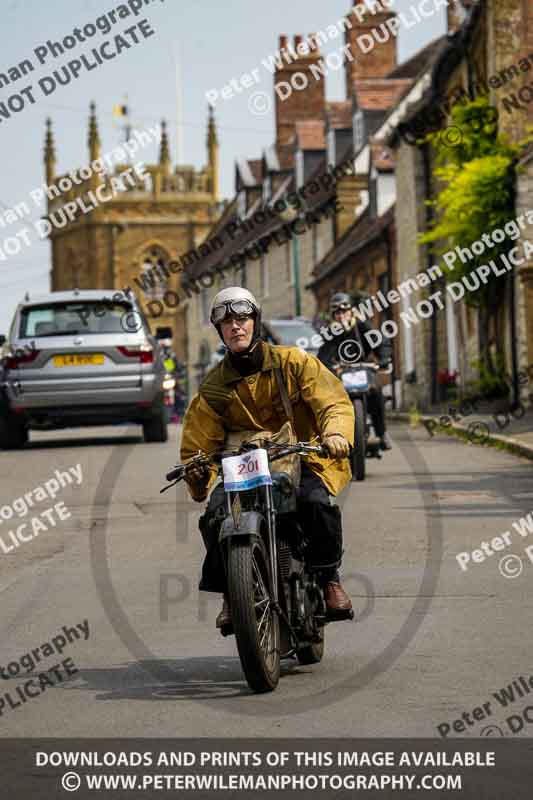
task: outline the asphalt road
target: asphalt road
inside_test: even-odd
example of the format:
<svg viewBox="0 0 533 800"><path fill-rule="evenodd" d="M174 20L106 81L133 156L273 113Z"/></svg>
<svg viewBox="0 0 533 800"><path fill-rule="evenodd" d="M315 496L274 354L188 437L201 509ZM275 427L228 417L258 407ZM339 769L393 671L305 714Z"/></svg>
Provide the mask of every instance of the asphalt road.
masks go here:
<svg viewBox="0 0 533 800"><path fill-rule="evenodd" d="M1 735L26 737L331 736L439 736L437 728L467 715L454 735L499 735L513 735L505 719L529 704L526 689L510 708L503 708L492 695L521 675L528 680L533 671L530 633L532 564L524 552L529 542L510 527L512 522L533 508L532 466L512 456L396 425L391 430L395 448L380 461L369 461L367 482L351 484L338 500L343 508L345 535L344 576L360 620L328 625L323 663L309 668L286 661L278 689L270 695L254 696L243 681L233 637L222 639L213 626L221 602L217 595L199 595L196 586L204 549L196 526L202 507L191 502L183 487L159 495L165 471L177 460L177 428L166 445L143 445L137 429L121 427L33 434L30 446L20 453L0 453L0 510L28 492L35 505L25 516L0 522L1 667L17 674L2 680ZM69 658L68 667L79 671L68 681L58 681L30 700L12 708L4 693L17 699L16 688L27 680L28 659L20 659L59 635L63 626L74 627L88 620L88 631L64 645L56 639L55 652L36 665L37 673ZM476 549L508 529L513 531L510 545L461 572L455 555ZM81 465L82 483L60 487L55 499L35 500L35 489L75 465ZM31 517L62 501L72 516L53 525L42 516L38 535L31 539ZM505 578L497 567L508 554L522 556L522 574ZM15 548L7 533L25 521L27 541ZM520 571L516 559L501 567L510 574ZM532 725L525 723L520 735L531 735Z"/></svg>

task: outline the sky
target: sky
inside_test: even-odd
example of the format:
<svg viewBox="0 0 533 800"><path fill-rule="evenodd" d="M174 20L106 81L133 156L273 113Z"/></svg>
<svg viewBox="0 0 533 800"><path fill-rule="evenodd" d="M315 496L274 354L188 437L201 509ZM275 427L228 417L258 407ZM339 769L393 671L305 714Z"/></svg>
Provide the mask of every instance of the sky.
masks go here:
<svg viewBox="0 0 533 800"><path fill-rule="evenodd" d="M278 49L279 35L309 34L336 23L350 10L351 0L271 0L267 3L238 0L195 0L153 0L137 15L118 20L108 34L100 33L54 58L45 46L48 41L56 42L131 0L3 0L0 74L28 58L36 70L0 89L0 105L29 85L35 102L26 99L23 109L6 120L0 117L1 164L0 212L26 201L32 215L0 229L0 251L4 252L4 242L26 226L31 229L28 247L20 236L21 252L0 260L0 333L6 334L16 306L26 293L49 292L50 243L38 239L32 224L45 212L29 196L44 182L43 148L46 117L52 117L58 172L62 174L88 163L87 134L89 103L95 100L103 153L110 153L125 137L112 108L128 99L133 126L140 131L167 119L173 163L190 164L200 169L206 162L207 91L220 89L231 80L258 68L261 82L230 99L217 101L215 111L220 144L221 196L232 197L235 159L244 157L257 158L274 139L273 112L251 113L249 97L260 90L273 99L273 79L260 62ZM90 71L82 69L77 79L45 96L37 82L76 58L109 39L145 18L154 34L145 39L138 26L134 33L140 42ZM407 29L401 27L398 38L398 62L403 62L431 40L445 32L445 9L440 8L430 17ZM327 78L327 100L344 100L344 71L330 72ZM155 143L142 149L142 158L149 164L157 160L158 147ZM407 13L419 0L395 0L394 10ZM339 49L343 42L335 38L322 48L324 53ZM33 51L41 47L43 65Z"/></svg>

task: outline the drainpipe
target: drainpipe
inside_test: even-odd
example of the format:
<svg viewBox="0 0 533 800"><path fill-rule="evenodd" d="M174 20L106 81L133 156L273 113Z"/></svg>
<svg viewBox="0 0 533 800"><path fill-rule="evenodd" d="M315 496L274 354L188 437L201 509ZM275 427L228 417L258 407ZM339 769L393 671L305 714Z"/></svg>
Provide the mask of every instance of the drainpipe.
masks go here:
<svg viewBox="0 0 533 800"><path fill-rule="evenodd" d="M392 253L391 231L390 224L386 229L386 248L387 270L387 280L389 288L393 286L393 276ZM396 359L393 351L391 380L392 384L392 409L396 410L397 406L396 399ZM389 312L391 320L393 318L392 309Z"/></svg>
<svg viewBox="0 0 533 800"><path fill-rule="evenodd" d="M431 404L435 405L438 401L437 366L438 354L437 341L437 315L435 310L431 317L430 363L431 373ZM422 153L424 173L424 185L425 195L427 200L433 200L430 171L429 146L425 143L422 147ZM426 231L430 228L434 218L434 213L432 205L426 205ZM433 243L429 243L427 246L427 253L426 260L428 269L434 262L434 252Z"/></svg>
<svg viewBox="0 0 533 800"><path fill-rule="evenodd" d="M518 405L520 402L520 392L518 376L518 355L517 348L518 344L516 330L517 325L516 302L516 284L520 279L517 268L514 264L509 276L509 316L511 348L512 382L513 405ZM516 211L516 183L517 177L515 172L511 187L511 193L513 201L513 207Z"/></svg>
<svg viewBox="0 0 533 800"><path fill-rule="evenodd" d="M301 300L300 277L299 243L297 235L295 235L292 240L293 256L293 270L295 289L295 316L301 316Z"/></svg>

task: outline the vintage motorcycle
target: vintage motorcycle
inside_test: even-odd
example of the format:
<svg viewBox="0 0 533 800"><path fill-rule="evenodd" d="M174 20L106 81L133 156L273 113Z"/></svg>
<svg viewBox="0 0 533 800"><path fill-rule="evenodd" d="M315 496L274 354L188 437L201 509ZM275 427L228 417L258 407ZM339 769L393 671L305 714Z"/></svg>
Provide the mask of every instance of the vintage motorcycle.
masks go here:
<svg viewBox="0 0 533 800"><path fill-rule="evenodd" d="M271 471L270 467L276 460L292 454L303 456L310 453L328 455L322 446L304 442L288 445L267 441L260 447L255 443L244 443L237 450L198 455L169 472L166 477L171 483L160 491L166 490L180 481L195 468L217 465L225 497L220 508L218 539L226 575L232 623L226 630L222 629L223 635L235 634L241 664L248 684L255 692L262 693L274 690L279 682L281 658L296 657L301 665L321 662L324 650L324 627L329 621L354 618L353 610L337 612L333 618L327 610L317 573L306 564L307 534L298 523L296 487L286 472Z"/></svg>
<svg viewBox="0 0 533 800"><path fill-rule="evenodd" d="M355 416L355 430L354 445L351 456L352 480L362 481L366 478L366 458L382 458L380 442L375 433L371 417L368 412L367 399L371 386L375 385L375 375L381 367L372 362L357 362L356 364L346 365L340 365L338 373L349 396L353 403Z"/></svg>

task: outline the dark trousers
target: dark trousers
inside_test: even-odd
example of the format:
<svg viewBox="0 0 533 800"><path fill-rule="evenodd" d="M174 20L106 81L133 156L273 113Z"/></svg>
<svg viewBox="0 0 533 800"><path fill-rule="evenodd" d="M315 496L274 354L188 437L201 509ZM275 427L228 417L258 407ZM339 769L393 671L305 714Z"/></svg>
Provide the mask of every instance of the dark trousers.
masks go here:
<svg viewBox="0 0 533 800"><path fill-rule="evenodd" d="M339 581L339 571L342 555L342 525L340 508L331 504L330 496L321 478L310 470L306 463L302 461L301 479L299 488L297 492L299 517L301 526L309 538L309 543L307 556L308 564L316 569L320 568L320 577L323 582L332 581Z"/></svg>
<svg viewBox="0 0 533 800"><path fill-rule="evenodd" d="M375 430L376 436L381 437L385 434L385 407L383 393L381 387L377 386L373 386L367 394L367 403L368 411L371 417Z"/></svg>

